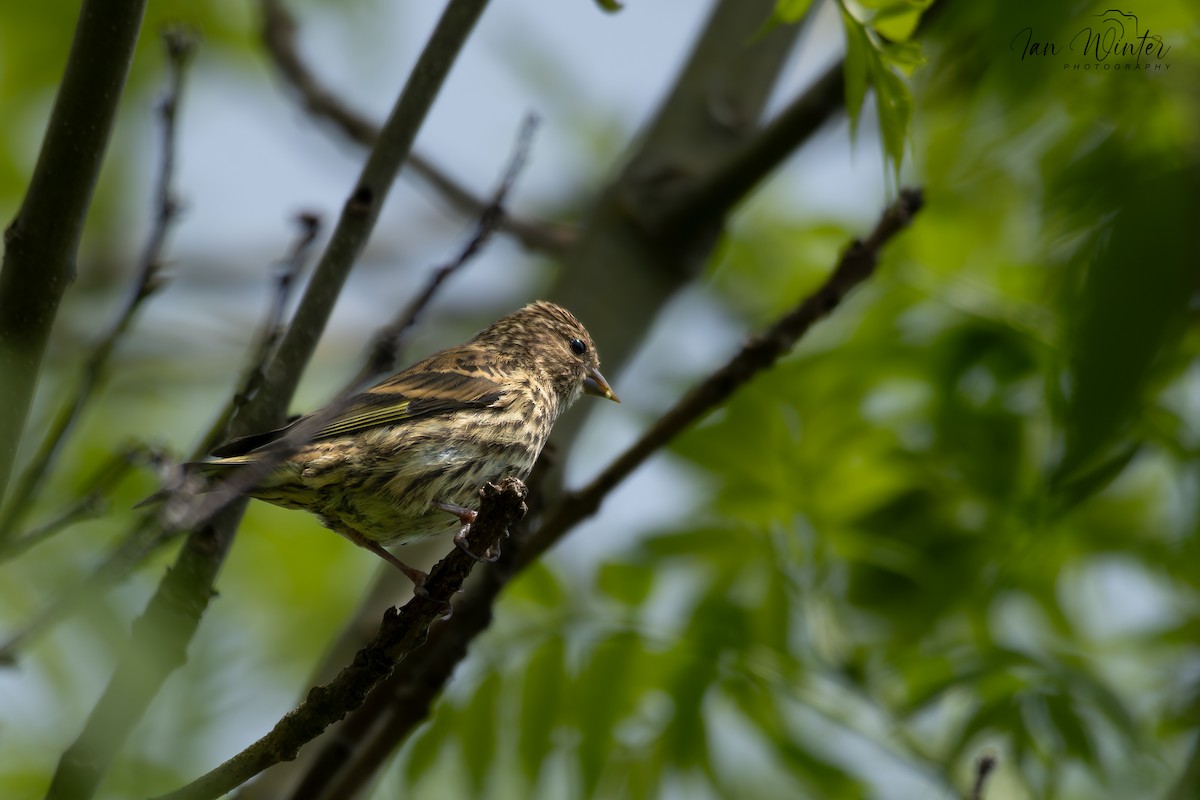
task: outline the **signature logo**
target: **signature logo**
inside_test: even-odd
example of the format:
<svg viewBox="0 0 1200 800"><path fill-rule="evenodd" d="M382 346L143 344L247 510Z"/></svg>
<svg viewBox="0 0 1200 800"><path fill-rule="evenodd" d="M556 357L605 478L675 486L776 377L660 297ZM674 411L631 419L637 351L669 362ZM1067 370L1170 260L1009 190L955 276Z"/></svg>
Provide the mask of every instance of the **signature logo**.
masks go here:
<svg viewBox="0 0 1200 800"><path fill-rule="evenodd" d="M1089 70L1167 71L1171 65L1166 59L1172 47L1148 27L1143 28L1136 15L1115 9L1110 9L1102 13L1093 15L1064 45L1055 40L1039 40L1032 26L1027 26L1016 33L1010 42L1010 50L1019 54L1020 61L1040 59L1049 62L1061 62L1064 69Z"/></svg>

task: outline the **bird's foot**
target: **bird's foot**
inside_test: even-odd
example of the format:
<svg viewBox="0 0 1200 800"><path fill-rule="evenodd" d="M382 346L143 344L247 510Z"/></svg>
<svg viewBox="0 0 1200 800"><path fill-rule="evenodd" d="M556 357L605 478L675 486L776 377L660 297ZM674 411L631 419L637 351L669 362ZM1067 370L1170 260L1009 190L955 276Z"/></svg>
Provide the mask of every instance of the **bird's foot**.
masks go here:
<svg viewBox="0 0 1200 800"><path fill-rule="evenodd" d="M460 530L456 533L453 540L455 545L469 556L478 562L485 563L495 563L501 555L499 545L492 546L482 555L477 554L471 550L467 538L469 532L478 515L476 511L450 503L434 502L432 506L457 516L461 524Z"/></svg>

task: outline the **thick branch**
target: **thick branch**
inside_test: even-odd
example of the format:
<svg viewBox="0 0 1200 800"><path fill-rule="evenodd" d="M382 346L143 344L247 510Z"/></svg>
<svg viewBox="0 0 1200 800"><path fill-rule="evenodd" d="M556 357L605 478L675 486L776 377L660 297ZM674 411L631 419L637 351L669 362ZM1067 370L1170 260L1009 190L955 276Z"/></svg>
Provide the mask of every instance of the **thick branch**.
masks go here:
<svg viewBox="0 0 1200 800"><path fill-rule="evenodd" d="M372 147L379 134L378 125L363 114L347 105L334 91L323 84L300 55L296 45L296 21L279 0L260 0L263 42L277 69L303 102L307 112L318 118L330 122L350 140L364 147ZM479 216L487 210L488 203L448 175L419 153L413 152L405 165L432 187L452 208L465 216ZM570 228L547 222L522 219L504 212L498 220L498 227L514 236L527 248L550 252L561 252L574 242L574 233Z"/></svg>
<svg viewBox="0 0 1200 800"><path fill-rule="evenodd" d="M424 642L431 624L443 614L477 561L461 549L456 547L431 570L426 586L401 608L389 608L377 633L331 683L313 688L299 706L280 720L266 736L206 775L159 800L207 800L220 797L272 765L295 757L301 747L362 704L370 690L387 678L396 665ZM470 551L481 553L498 544L508 531L525 513L525 486L516 478L506 478L497 485L487 484L481 489L478 516L468 535Z"/></svg>
<svg viewBox="0 0 1200 800"><path fill-rule="evenodd" d="M709 226L722 219L787 159L844 105L844 61L840 60L825 71L810 87L740 148L731 153L676 202L654 212L648 223L660 230L686 233L686 229Z"/></svg>
<svg viewBox="0 0 1200 800"><path fill-rule="evenodd" d="M70 53L36 166L20 210L5 232L5 257L0 272L0 396L0 500L4 496L33 395L45 349L61 298L76 275L74 260L142 22L146 0L84 0Z"/></svg>

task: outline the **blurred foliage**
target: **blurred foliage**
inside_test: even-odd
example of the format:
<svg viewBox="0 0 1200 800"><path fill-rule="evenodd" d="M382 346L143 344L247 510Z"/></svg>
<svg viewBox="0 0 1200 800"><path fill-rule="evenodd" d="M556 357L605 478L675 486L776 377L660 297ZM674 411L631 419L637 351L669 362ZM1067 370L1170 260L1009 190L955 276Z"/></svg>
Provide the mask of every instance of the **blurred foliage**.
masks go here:
<svg viewBox="0 0 1200 800"><path fill-rule="evenodd" d="M1102 5L938 2L919 34L926 63L899 96L878 89L919 60L906 43L919 2L844 4L854 102L875 88L882 142L895 165L905 145L887 127L912 120L913 163L900 174L929 198L916 224L891 246L878 275L782 363L673 445L667 459L695 481L701 501L666 528L647 531L627 550L588 566L539 563L506 591L495 622L419 731L402 747L376 796L583 797L965 797L979 755L1000 756L987 799L1159 797L1173 784L1200 729L1200 514L1200 337L1195 326L1200 207L1200 45L1191 5L1175 0L1133 9L1170 47L1168 71L1107 72L1062 67L1080 58L1022 59L1012 37L1029 25L1040 40L1066 43ZM251 739L299 693L320 650L350 613L368 562L305 516L254 506L222 581L233 599L214 605L188 665L174 680L106 787L113 797L141 796L182 782ZM166 559L162 555L129 585L92 604L28 656L38 666L4 716L1 796L36 797L54 760L107 677L79 659L107 663ZM703 284L748 330L762 326L818 285L843 247L872 221L802 217L786 206L762 204L735 222ZM0 103L16 110L0 140L0 193L18 191L12 153L57 76L69 3L5 4L0 17ZM95 553L121 533L120 521L105 518L77 526L22 561L0 585L4 624L18 626L51 587L81 580ZM110 393L107 409L150 430L165 430L214 406L220 389L194 375L179 406L146 414L135 387ZM69 497L110 449L111 419L90 423L48 495ZM205 38L245 46L246 27L226 23L229 4L150 4L163 18L201 14ZM154 489L150 476L123 483L111 506L122 510ZM780 0L780 14L803 14L809 4ZM154 71L140 58L134 86Z"/></svg>
<svg viewBox="0 0 1200 800"><path fill-rule="evenodd" d="M457 685L401 757L406 782L429 792L473 759L461 731L478 723L479 697L500 673L505 698L486 712L499 740L513 796L652 797L687 786L686 796L774 797L965 796L981 753L1001 758L987 797L1155 797L1171 786L1197 733L1198 520L1197 335L1194 323L1200 246L1200 134L1194 126L1199 43L1180 3L1141 9L1142 22L1172 45L1169 71L1112 74L1020 60L1009 39L1027 24L1045 41L1065 42L1099 9L1004 3L946 4L922 38L931 68L915 72L916 165L907 179L926 186L929 203L915 227L893 246L882 274L777 368L676 444L672 455L703 475L706 501L673 528L650 533L625 555L595 567L591 596L542 567L512 588L475 668L483 676ZM819 282L859 225L791 217L779 208L740 220L709 277L710 287L755 326L770 320Z"/></svg>

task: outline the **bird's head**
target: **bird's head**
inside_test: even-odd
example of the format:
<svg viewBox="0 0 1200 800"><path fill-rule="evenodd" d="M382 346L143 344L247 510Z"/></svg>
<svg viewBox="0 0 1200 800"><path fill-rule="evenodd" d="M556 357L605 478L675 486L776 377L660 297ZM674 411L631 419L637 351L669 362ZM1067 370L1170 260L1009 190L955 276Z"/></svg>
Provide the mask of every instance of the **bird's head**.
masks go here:
<svg viewBox="0 0 1200 800"><path fill-rule="evenodd" d="M572 403L581 394L589 394L620 402L599 370L599 358L590 335L580 322L563 307L544 301L536 301L498 320L475 337L474 343L493 348L511 358L515 365L544 374L549 378L564 408Z"/></svg>

